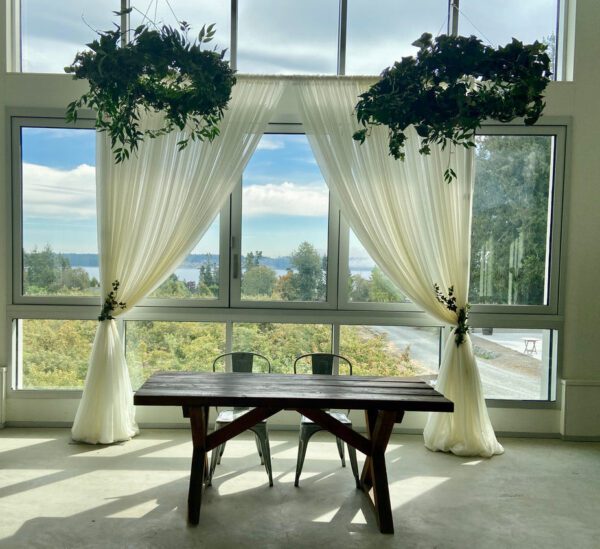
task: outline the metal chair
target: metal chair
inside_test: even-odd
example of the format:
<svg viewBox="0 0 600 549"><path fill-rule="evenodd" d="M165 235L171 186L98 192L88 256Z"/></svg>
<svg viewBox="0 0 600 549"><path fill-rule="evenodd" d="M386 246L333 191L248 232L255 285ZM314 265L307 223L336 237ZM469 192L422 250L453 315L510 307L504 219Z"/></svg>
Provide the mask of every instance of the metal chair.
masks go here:
<svg viewBox="0 0 600 549"><path fill-rule="evenodd" d="M348 359L340 355L329 353L309 353L297 357L293 365L294 373L297 374L297 362L310 356L312 372L313 374L330 375L334 374L333 368L335 359L342 360L348 364L350 373L352 376L352 364ZM296 488L299 484L299 480L301 473L309 440L315 433L325 429L302 414L300 428L298 452L295 483ZM355 448L348 444L348 450L352 471L355 478L357 488L361 488L358 473L358 468ZM347 426L352 427L352 423L347 414L335 411L324 410L334 418ZM338 437L336 438L337 445L343 468L345 467L344 446L344 442Z"/></svg>
<svg viewBox="0 0 600 549"><path fill-rule="evenodd" d="M213 372L216 371L216 363L221 359L230 357L232 372L245 373L253 372L255 356L267 362L269 374L271 371L271 365L269 360L264 356L257 353L249 352L230 352L218 356L213 362ZM265 467L269 480L269 486L273 486L270 447L266 421L267 420L263 420L249 429L254 432L256 445L261 462ZM225 410L219 413L215 423L215 430L216 430L233 421L248 412L251 408L243 407L235 407L231 410ZM217 464L220 464L225 447L225 442L212 451L211 456L211 462L206 481L207 486L212 485L212 478Z"/></svg>

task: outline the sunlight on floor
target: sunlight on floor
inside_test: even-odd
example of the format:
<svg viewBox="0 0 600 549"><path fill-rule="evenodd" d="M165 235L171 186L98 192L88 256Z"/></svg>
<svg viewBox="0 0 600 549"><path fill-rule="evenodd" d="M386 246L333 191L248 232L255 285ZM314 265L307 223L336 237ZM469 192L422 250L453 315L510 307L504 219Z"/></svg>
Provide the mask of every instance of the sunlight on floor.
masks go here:
<svg viewBox="0 0 600 549"><path fill-rule="evenodd" d="M107 515L106 518L141 518L147 515L157 508L159 505L156 499L153 499L127 508L112 514Z"/></svg>
<svg viewBox="0 0 600 549"><path fill-rule="evenodd" d="M13 438L5 436L2 432L1 440L0 455L7 452L24 448L31 448L38 444L50 443L55 441L57 439L51 438L37 438L17 437Z"/></svg>
<svg viewBox="0 0 600 549"><path fill-rule="evenodd" d="M390 483L390 490L393 489L394 495L391 506L395 509L410 502L437 487L450 480L450 477L437 477L415 476Z"/></svg>

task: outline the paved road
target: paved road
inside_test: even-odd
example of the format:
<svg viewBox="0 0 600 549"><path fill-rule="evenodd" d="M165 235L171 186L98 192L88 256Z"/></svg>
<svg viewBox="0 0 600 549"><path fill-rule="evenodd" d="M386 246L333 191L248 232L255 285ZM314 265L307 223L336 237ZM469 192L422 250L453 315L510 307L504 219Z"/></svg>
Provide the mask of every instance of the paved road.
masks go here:
<svg viewBox="0 0 600 549"><path fill-rule="evenodd" d="M509 364L501 365L494 365L482 358L476 358L486 398L525 399L540 399L540 386L541 380L536 376L529 376L511 369ZM426 368L436 371L439 359L439 329L431 328L420 328L399 326L371 327L375 333L386 333L389 339L398 349L403 350L409 345L411 358L417 361ZM519 352L524 349L522 337L532 337L541 338L540 332L525 331L521 332L495 330L493 336L483 336L477 332L476 337L480 337ZM537 359L541 359L541 344L537 353L531 356Z"/></svg>

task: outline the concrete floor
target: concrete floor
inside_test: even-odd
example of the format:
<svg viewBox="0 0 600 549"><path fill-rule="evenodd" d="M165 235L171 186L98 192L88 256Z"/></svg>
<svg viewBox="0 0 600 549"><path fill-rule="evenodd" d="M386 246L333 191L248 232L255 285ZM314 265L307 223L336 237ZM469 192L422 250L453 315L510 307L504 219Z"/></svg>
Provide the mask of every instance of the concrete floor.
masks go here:
<svg viewBox="0 0 600 549"><path fill-rule="evenodd" d="M191 451L190 433L186 430L145 430L131 442L110 446L90 446L71 443L68 429L0 429L0 548L164 548L204 547L211 548L329 547L392 548L600 548L600 443L574 443L555 440L502 439L507 453L488 460L463 458L426 451L419 436L395 435L386 453L396 535L380 535L366 497L354 488L350 467L342 470L332 436L319 433L310 443L299 489L293 486L297 444L296 432L271 431L274 477L274 488L269 488L251 437L245 434L228 443L222 465L218 466L212 487L205 491L199 527L186 526L186 502Z"/></svg>

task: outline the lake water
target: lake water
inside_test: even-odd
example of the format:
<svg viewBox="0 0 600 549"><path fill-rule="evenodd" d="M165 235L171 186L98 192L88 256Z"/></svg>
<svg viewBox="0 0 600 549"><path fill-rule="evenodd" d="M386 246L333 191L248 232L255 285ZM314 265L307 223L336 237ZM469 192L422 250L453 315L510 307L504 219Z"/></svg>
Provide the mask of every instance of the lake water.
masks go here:
<svg viewBox="0 0 600 549"><path fill-rule="evenodd" d="M192 281L194 282L198 282L199 274L199 268L184 268L175 269L175 273L179 279L188 282ZM86 266L81 268L85 270L90 277L94 277L99 281L99 267L90 267ZM352 275L359 274L366 279L370 278L371 269L364 270L360 270L351 270ZM287 270L275 270L277 277L286 274Z"/></svg>

